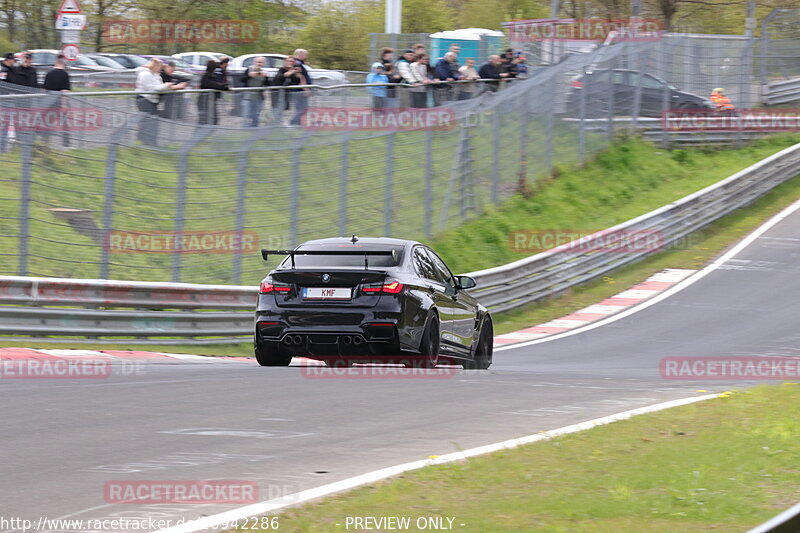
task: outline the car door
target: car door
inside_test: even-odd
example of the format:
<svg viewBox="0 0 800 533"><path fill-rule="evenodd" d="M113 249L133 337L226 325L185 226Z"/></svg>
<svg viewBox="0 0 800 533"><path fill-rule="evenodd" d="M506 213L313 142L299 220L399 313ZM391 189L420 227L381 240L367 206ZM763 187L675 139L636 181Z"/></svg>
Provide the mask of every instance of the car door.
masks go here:
<svg viewBox="0 0 800 533"><path fill-rule="evenodd" d="M648 74L643 74L639 77L634 73L632 76L635 84L637 76L641 87L640 108L640 116L657 117L661 115L664 92L668 91L667 84Z"/></svg>
<svg viewBox="0 0 800 533"><path fill-rule="evenodd" d="M434 265L433 257L424 246L416 246L413 251L412 261L418 274L424 281L425 287L439 313L440 329L440 344L442 351L447 352L458 351L457 345L454 341L455 337L452 331L453 302L452 295L455 291L448 286L446 279Z"/></svg>
<svg viewBox="0 0 800 533"><path fill-rule="evenodd" d="M431 258L438 277L444 280L446 288L445 293L449 299L447 306L450 322L449 327L450 341L458 353L468 354L473 343L475 332L476 315L477 311L470 298L463 293L456 289L456 282L455 278L443 260L432 249L426 249Z"/></svg>

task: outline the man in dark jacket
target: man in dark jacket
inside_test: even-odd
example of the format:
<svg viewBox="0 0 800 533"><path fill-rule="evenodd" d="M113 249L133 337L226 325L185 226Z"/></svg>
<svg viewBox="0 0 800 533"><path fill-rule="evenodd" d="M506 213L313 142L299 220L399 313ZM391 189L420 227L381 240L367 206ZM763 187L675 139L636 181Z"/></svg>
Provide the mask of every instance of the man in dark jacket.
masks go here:
<svg viewBox="0 0 800 533"><path fill-rule="evenodd" d="M63 55L59 55L56 60L53 68L46 74L43 85L43 88L48 91L57 91L61 93L65 93L70 91L71 87L69 76L65 69L66 65L66 60ZM53 95L50 107L57 108L67 107L68 103L64 101L61 94ZM67 129L62 129L62 142L65 147L70 147L70 136Z"/></svg>
<svg viewBox="0 0 800 533"><path fill-rule="evenodd" d="M17 67L16 74L17 84L29 87L36 88L40 87L37 76L37 72L35 68L32 64L32 53L25 53L23 56L21 65Z"/></svg>
<svg viewBox="0 0 800 533"><path fill-rule="evenodd" d="M169 93L160 94L160 99L163 104L161 115L163 118L172 119L183 118L184 112L183 101L183 95L177 95ZM168 61L163 64L160 76L164 83L170 83L174 84L172 90L179 90L187 88L189 84L185 79L174 76L176 65L175 61Z"/></svg>
<svg viewBox="0 0 800 533"><path fill-rule="evenodd" d="M295 108L295 113L290 122L291 125L301 125L302 119L308 106L308 99L310 95L310 89L298 89L293 91L292 98ZM296 49L293 55L295 59L295 65L300 68L302 80L301 85L309 85L314 84L305 64L308 57L308 51L304 49Z"/></svg>
<svg viewBox="0 0 800 533"><path fill-rule="evenodd" d="M197 101L198 106L199 124L204 125L214 125L218 124L217 100L222 93L201 93ZM228 84L219 82L217 74L218 66L217 62L210 59L207 63L206 73L201 77L200 86L201 89L212 89L218 91L225 91L229 90Z"/></svg>
<svg viewBox="0 0 800 533"><path fill-rule="evenodd" d="M17 69L16 61L13 53L6 53L0 65L0 80L9 83L16 83Z"/></svg>
<svg viewBox="0 0 800 533"><path fill-rule="evenodd" d="M460 79L463 77L458 70L459 66L456 62L457 57L455 52L449 51L436 64L434 70L434 77L442 82L448 82ZM434 105L438 106L445 102L453 99L453 95L452 86L448 84L440 84L435 87L433 94L434 98Z"/></svg>
<svg viewBox="0 0 800 533"><path fill-rule="evenodd" d="M480 67L479 72L478 72L480 79L498 80L494 82L486 82L487 89L493 92L497 92L500 80L508 78L508 73L500 71L501 58L497 55L491 55L487 63Z"/></svg>

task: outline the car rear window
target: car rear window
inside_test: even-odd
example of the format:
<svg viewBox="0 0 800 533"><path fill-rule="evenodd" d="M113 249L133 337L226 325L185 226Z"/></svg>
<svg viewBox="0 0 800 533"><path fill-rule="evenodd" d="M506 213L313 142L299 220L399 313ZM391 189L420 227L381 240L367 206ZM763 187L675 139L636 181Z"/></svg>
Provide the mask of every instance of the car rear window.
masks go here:
<svg viewBox="0 0 800 533"><path fill-rule="evenodd" d="M364 255L306 255L296 254L295 259L295 267L300 268L327 267L351 267L364 268ZM343 245L339 247L309 247L304 249L332 251L342 250L379 251L395 251L394 256L385 255L367 256L369 267L391 267L396 266L402 262L403 246L377 246L373 245L361 247L349 245ZM287 257L280 265L284 267L291 266L291 260Z"/></svg>

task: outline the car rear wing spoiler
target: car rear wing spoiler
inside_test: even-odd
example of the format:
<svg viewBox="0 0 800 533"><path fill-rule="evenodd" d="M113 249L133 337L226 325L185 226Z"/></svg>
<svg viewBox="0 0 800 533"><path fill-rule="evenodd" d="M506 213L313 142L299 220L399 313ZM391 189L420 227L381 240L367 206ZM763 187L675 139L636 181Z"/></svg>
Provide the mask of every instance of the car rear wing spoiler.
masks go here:
<svg viewBox="0 0 800 533"><path fill-rule="evenodd" d="M395 250L272 250L262 249L261 252L263 260L267 261L270 255L286 255L290 256L293 270L295 267L295 255L343 256L364 256L364 268L369 269L368 256L391 256L396 262L397 258L397 254Z"/></svg>

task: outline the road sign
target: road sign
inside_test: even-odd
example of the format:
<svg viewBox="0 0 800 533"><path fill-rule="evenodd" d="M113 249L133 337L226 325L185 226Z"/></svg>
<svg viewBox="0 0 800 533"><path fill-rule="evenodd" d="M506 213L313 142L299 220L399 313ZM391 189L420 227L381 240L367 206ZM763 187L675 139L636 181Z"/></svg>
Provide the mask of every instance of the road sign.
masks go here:
<svg viewBox="0 0 800 533"><path fill-rule="evenodd" d="M75 44L66 44L61 48L61 53L64 57L66 59L70 61L74 61L80 55L80 51L79 47Z"/></svg>
<svg viewBox="0 0 800 533"><path fill-rule="evenodd" d="M61 13L80 14L81 10L79 5L78 0L62 0L58 12Z"/></svg>
<svg viewBox="0 0 800 533"><path fill-rule="evenodd" d="M86 15L80 14L59 14L56 19L56 24L55 28L58 30L82 30L86 24Z"/></svg>
<svg viewBox="0 0 800 533"><path fill-rule="evenodd" d="M62 30L61 35L61 43L80 44L80 30Z"/></svg>

